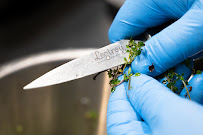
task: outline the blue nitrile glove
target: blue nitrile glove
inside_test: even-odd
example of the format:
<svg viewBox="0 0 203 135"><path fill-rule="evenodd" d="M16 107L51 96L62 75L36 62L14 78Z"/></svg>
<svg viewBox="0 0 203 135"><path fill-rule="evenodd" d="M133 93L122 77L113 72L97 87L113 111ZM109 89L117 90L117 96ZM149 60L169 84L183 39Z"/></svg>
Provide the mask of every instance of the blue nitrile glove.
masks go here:
<svg viewBox="0 0 203 135"><path fill-rule="evenodd" d="M185 99L184 95L187 93L184 89L181 93L181 97L174 93L164 85L153 78L143 74L137 77L133 76L131 78L131 88L132 89L128 90L128 84L129 83L125 82L116 87L116 90L111 95L108 106L107 119L107 129L108 135L202 135L203 133L203 94L203 73L193 77L189 83L189 85L193 87L192 91L190 93L192 99L196 100L196 102ZM122 76L118 78L122 80Z"/></svg>
<svg viewBox="0 0 203 135"><path fill-rule="evenodd" d="M134 73L139 72L147 74L151 76L156 76L162 73L168 69L176 65L194 54L203 50L203 0L144 0L126 0L126 1L119 11L113 22L109 31L109 37L112 43L113 42L123 39L128 39L132 37L136 36L142 33L148 28L157 26L166 22L171 19L178 20L160 32L147 41L141 55L135 58L132 64L132 69ZM153 72L149 72L148 67L154 63L155 69Z"/></svg>
<svg viewBox="0 0 203 135"><path fill-rule="evenodd" d="M143 49L142 54L135 59L132 64L132 68L133 72L141 72L152 76L156 76L173 67L187 58L198 52L203 50L203 0L133 0L127 0L122 7L116 17L109 31L109 37L112 42L136 36L144 32L148 28L157 26L171 19L176 19L177 21L154 36L145 43L146 45ZM191 101L184 98L186 92L184 88L181 93L181 97L173 93L165 86L149 76L143 74L138 77L132 77L131 82L131 90L129 90L126 82L116 87L115 92L111 95L108 106L107 119L107 131L109 135L118 135L122 134L133 135L139 134L140 135L146 134L161 135L203 135L203 126L203 74L199 75L195 75L189 83L193 88L190 93L191 97L194 101ZM187 74L184 76L186 79L190 76L189 71L183 70L186 69L182 67L176 71L183 71ZM152 73L149 72L148 67L154 62L155 69Z"/></svg>

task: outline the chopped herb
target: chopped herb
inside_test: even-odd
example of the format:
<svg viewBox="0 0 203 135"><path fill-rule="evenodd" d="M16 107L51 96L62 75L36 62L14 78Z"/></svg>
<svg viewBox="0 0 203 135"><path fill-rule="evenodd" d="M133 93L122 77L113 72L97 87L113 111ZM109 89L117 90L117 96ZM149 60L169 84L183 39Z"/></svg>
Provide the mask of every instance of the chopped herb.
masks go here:
<svg viewBox="0 0 203 135"><path fill-rule="evenodd" d="M129 45L126 45L127 50L125 51L129 53L129 54L128 58L124 58L125 64L120 67L118 67L115 69L111 69L107 70L109 78L113 78L112 79L109 84L112 86L111 92L114 92L115 91L115 87L122 83L124 81L128 81L130 82L131 75L132 77L133 75L131 72L131 68L129 67L128 71L128 75L124 74L124 79L121 81L118 80L117 77L122 74L125 70L126 66L131 64L135 57L141 54L141 52L142 48L140 48L146 45L142 42L139 42L137 43L131 38L128 44ZM140 74L141 73L136 73L135 76L139 76ZM129 87L130 89L130 86Z"/></svg>
<svg viewBox="0 0 203 135"><path fill-rule="evenodd" d="M197 69L196 74L201 74L201 72L202 71L198 70Z"/></svg>
<svg viewBox="0 0 203 135"><path fill-rule="evenodd" d="M127 50L125 51L129 53L129 54L128 58L124 58L124 62L126 63L113 69L111 69L107 70L109 78L112 78L109 84L112 86L111 92L113 92L115 91L115 87L119 85L123 82L129 82L128 89L129 91L132 87L130 85L131 77L134 75L130 72L133 70L129 67L128 72L127 74L124 74L124 77L122 81L118 80L117 77L122 74L125 70L126 66L131 64L135 57L141 54L142 48L142 47L146 45L142 42L139 42L137 43L131 38L128 44L129 45L126 45ZM186 89L187 93L185 95L186 98L188 96L191 100L189 92L192 90L192 86L189 87L189 91L187 88L188 83L187 80L184 79L184 73L180 74L182 75L176 73L174 68L171 68L161 75L160 74L161 78L165 77L166 79L161 82L164 84L175 93L179 94L179 90L178 89L175 85L178 80L181 80L183 84L183 85ZM200 70L194 71L196 70L192 69L190 65L191 61L189 58L182 63L185 63L193 72L197 74L201 74L201 72ZM155 68L154 64L152 62L152 65L148 67L150 72L153 72ZM140 76L140 73L135 73L134 76Z"/></svg>
<svg viewBox="0 0 203 135"><path fill-rule="evenodd" d="M175 72L175 68L172 68L168 70L164 73L162 74L164 75L166 79L161 82L164 84L175 93L179 94L180 90L179 92L178 89L175 85L178 80L181 80L183 84L183 85L185 88L187 92L186 98L188 96L191 100L189 92L187 88L188 83L187 80L184 79L184 73L180 74L178 74Z"/></svg>
<svg viewBox="0 0 203 135"><path fill-rule="evenodd" d="M140 73L139 73L135 73L134 77L135 76L137 77L141 75Z"/></svg>

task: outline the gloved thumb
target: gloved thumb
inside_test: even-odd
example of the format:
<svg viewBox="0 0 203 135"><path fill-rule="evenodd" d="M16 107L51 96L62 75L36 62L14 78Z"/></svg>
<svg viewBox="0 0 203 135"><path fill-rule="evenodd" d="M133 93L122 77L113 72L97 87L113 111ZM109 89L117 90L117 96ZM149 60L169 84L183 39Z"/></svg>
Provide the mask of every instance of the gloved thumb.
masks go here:
<svg viewBox="0 0 203 135"><path fill-rule="evenodd" d="M163 30L159 33L155 35L145 43L145 47L143 49L142 54L136 57L132 64L132 69L134 73L139 72L150 75L151 76L155 76L159 75L164 72L168 69L173 67L184 60L193 55L203 50L203 1L197 1L191 9L187 12L178 20L174 23ZM149 66L152 66L152 63L154 67L154 71L149 71Z"/></svg>

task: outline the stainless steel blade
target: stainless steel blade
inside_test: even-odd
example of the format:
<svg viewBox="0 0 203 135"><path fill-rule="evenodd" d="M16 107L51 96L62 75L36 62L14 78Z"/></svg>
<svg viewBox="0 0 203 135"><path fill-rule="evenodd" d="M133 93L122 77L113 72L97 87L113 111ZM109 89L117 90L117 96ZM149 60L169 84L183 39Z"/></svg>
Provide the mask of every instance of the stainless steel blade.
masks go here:
<svg viewBox="0 0 203 135"><path fill-rule="evenodd" d="M124 64L124 57L128 57L128 53L126 53L126 45L128 44L129 40L122 40L115 43L108 45L93 52L89 54L66 63L50 71L32 82L24 87L24 89L30 89L48 86L65 82L80 78L106 70L110 68Z"/></svg>

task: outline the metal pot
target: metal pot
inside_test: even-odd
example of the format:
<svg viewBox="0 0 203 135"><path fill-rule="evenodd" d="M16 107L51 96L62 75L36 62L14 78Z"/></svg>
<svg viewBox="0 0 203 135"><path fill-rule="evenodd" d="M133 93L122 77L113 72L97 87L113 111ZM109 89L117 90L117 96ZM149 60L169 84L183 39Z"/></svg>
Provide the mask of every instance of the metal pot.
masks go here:
<svg viewBox="0 0 203 135"><path fill-rule="evenodd" d="M0 134L5 135L15 134L20 135L43 135L56 135L60 134L75 135L91 135L95 134L102 135L106 134L105 123L108 98L110 91L108 84L108 78L103 74L97 77L97 81L93 80L93 75L66 83L58 85L26 91L22 89L25 85L53 68L93 50L95 49L85 49L81 50L76 49L72 50L65 50L42 53L34 55L10 62L1 67L0 68L0 106L1 110L0 121Z"/></svg>

